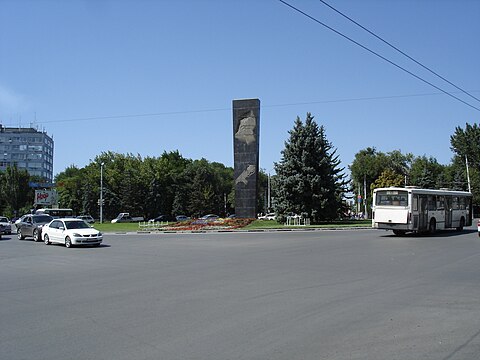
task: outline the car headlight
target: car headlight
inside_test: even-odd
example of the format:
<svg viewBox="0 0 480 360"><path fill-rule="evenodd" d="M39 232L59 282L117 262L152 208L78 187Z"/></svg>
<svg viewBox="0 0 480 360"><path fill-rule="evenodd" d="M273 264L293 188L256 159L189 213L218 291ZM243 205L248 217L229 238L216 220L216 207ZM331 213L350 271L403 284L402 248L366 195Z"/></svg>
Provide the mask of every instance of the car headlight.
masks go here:
<svg viewBox="0 0 480 360"><path fill-rule="evenodd" d="M100 232L96 235L100 237L101 236L102 236L104 235Z"/></svg>
<svg viewBox="0 0 480 360"><path fill-rule="evenodd" d="M82 237L81 234L75 233L73 233L72 236L75 237Z"/></svg>

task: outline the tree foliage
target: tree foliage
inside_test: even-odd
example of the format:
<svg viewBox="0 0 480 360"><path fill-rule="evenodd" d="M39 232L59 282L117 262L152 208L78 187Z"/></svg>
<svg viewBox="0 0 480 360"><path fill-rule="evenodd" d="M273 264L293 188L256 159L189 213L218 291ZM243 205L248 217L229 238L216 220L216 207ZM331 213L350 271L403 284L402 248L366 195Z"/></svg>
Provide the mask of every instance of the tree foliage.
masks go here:
<svg viewBox="0 0 480 360"><path fill-rule="evenodd" d="M283 151L281 160L275 164L276 176L276 212L281 216L292 212L310 218L312 222L318 222L324 220L334 219L342 214L342 197L348 183L344 179L343 168L339 168L340 164L336 151L326 137L324 126L318 126L311 114L307 113L305 124L297 117L293 129L289 132L290 136Z"/></svg>
<svg viewBox="0 0 480 360"><path fill-rule="evenodd" d="M233 169L218 163L213 163L206 160L191 160L183 158L177 150L173 152L165 152L159 157L151 157L143 158L139 155L104 152L91 161L86 167L79 169L72 166L56 176L61 207L70 207L78 214L86 212L98 218L99 210L98 202L100 191L101 168L103 167L103 195L104 201L103 214L105 218L114 218L120 212L128 212L150 219L162 214L172 216L182 214L197 216L207 213L214 213L222 215L233 212L234 203L229 202L233 184Z"/></svg>
<svg viewBox="0 0 480 360"><path fill-rule="evenodd" d="M403 186L404 182L404 177L396 172L390 169L385 169L381 174L375 181L371 187L372 189L384 187L399 186Z"/></svg>
<svg viewBox="0 0 480 360"><path fill-rule="evenodd" d="M30 211L33 206L35 191L29 186L29 182L34 181L40 181L40 178L29 175L27 171L23 169L18 169L16 165L7 167L5 171L0 172L0 214L12 217L16 215L21 215Z"/></svg>
<svg viewBox="0 0 480 360"><path fill-rule="evenodd" d="M452 177L454 186L457 188L467 189L468 185L467 181L466 164L468 160L471 185L471 190L474 196L473 202L476 204L480 204L480 126L475 123L473 125L467 123L464 130L460 127L456 127L454 134L450 136L451 149L454 153L454 157L451 166Z"/></svg>

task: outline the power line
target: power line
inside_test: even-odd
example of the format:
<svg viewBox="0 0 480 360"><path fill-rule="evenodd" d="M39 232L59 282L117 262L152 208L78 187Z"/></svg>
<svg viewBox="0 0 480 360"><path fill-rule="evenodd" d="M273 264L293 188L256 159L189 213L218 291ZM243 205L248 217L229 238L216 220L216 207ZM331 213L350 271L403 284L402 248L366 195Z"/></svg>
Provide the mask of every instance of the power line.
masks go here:
<svg viewBox="0 0 480 360"><path fill-rule="evenodd" d="M34 124L42 124L68 122L103 120L108 120L128 118L149 117L155 117L173 115L196 114L217 112L232 111L232 108L213 108L211 109L178 111L162 112L148 113L109 115L101 116L95 116L79 118L58 119L54 120L40 121L36 120ZM261 108L270 108L296 106L336 103L355 102L370 101L396 99L432 96L445 95L441 92L436 92L432 93L413 94L397 95L392 95L368 97L347 98L339 99L333 99L299 102L293 103L267 104L263 104ZM13 126L13 124L6 123L5 126ZM16 127L19 124L15 124Z"/></svg>
<svg viewBox="0 0 480 360"><path fill-rule="evenodd" d="M468 106L480 112L480 108L470 104L467 102L459 98L428 81L399 65L385 57L374 51L365 46L353 39L308 14L296 7L283 0L277 0L280 2L315 22L321 25L340 36L346 39L374 55L414 77L419 80L425 83L447 95Z"/></svg>
<svg viewBox="0 0 480 360"><path fill-rule="evenodd" d="M364 30L373 36L389 46L406 57L431 73L435 75L446 82L470 97L480 102L480 99L474 96L465 90L456 85L444 77L439 74L428 67L424 65L395 46L386 40L379 36L345 14L335 8L323 0L318 0L322 3L331 9L350 21Z"/></svg>
<svg viewBox="0 0 480 360"><path fill-rule="evenodd" d="M194 110L186 111L182 111L162 112L152 113L130 114L115 115L99 116L79 118L62 119L42 121L37 121L38 123L45 124L49 123L70 122L84 121L97 120L106 120L127 118L144 117L151 117L171 115L186 114L202 113L223 111L232 109L226 108L219 109Z"/></svg>

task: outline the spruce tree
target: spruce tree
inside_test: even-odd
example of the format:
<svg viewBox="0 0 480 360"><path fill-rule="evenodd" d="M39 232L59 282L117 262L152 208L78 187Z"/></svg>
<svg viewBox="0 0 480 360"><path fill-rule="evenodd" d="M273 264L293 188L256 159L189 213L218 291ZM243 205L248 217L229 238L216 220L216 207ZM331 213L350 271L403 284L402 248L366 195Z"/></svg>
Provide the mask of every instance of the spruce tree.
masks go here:
<svg viewBox="0 0 480 360"><path fill-rule="evenodd" d="M276 190L276 211L280 218L284 217L290 213L299 214L310 219L314 223L324 220L336 219L342 213L342 196L346 189L347 184L336 151L326 137L324 126L318 126L312 114L308 113L304 124L298 116L290 133L290 138L285 144L285 148L282 152L282 157L279 163L275 163L277 189Z"/></svg>

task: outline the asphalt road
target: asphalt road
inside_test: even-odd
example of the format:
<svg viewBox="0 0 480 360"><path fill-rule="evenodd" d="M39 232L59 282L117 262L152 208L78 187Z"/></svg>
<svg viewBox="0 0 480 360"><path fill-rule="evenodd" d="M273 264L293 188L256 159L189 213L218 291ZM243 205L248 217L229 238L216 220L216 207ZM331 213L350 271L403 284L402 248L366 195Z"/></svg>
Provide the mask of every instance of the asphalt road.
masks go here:
<svg viewBox="0 0 480 360"><path fill-rule="evenodd" d="M472 228L461 233L445 232L436 236L412 237L392 237L386 232L370 230L243 233L134 235L105 235L105 245L98 248L67 248L4 236L0 243L0 356L2 360L35 359L63 360L68 359L190 359L195 360L266 359L363 359L367 360L418 359L451 360L480 358L480 239Z"/></svg>

